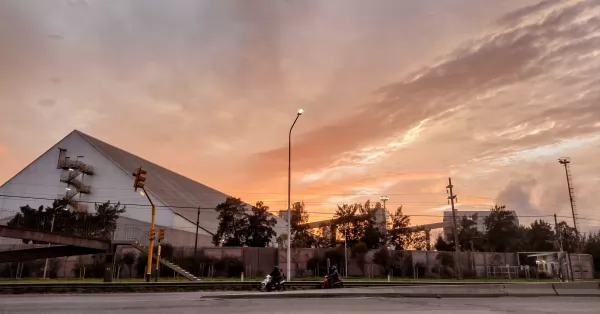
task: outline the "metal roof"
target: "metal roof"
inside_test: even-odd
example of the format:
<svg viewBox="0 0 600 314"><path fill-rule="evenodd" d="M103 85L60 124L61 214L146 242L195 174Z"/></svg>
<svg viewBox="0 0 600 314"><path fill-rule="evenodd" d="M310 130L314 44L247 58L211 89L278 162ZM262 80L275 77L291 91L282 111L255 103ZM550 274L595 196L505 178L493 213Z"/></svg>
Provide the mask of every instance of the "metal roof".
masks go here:
<svg viewBox="0 0 600 314"><path fill-rule="evenodd" d="M129 175L141 164L148 172L145 188L148 192L170 208L173 212L195 225L198 207L201 207L199 227L212 234L216 232L218 225L217 213L213 209L220 203L224 202L229 195L209 187L151 162L79 131L74 130L83 138ZM279 235L287 224L280 218L275 216L278 222L275 230Z"/></svg>

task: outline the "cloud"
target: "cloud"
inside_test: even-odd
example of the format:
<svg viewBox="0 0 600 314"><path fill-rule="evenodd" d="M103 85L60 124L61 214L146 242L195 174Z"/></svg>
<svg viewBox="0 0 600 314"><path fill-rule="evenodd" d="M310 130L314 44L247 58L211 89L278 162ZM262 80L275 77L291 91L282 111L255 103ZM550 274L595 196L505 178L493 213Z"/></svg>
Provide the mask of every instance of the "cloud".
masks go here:
<svg viewBox="0 0 600 314"><path fill-rule="evenodd" d="M48 1L36 4L12 0L0 2L0 143L11 152L10 170L0 169L0 178L7 178L75 127L221 190L284 205L287 185L288 131L298 106L307 109L292 132L292 197L312 200L315 207L340 193L372 198L385 192L408 212L417 213L445 203L445 186L450 175L461 198L470 195L469 205L489 205L502 190L506 201L530 197L531 206L544 213L567 210L561 170L554 159L565 154L574 158L580 215L596 215L590 210L598 200L587 182L598 182L592 157L600 153L598 138L599 102L600 7L597 1L484 1L448 1L434 4L424 1L309 1L261 2L260 9L245 2L180 0L177 6L151 0L142 2ZM529 190L522 184L529 177L537 183Z"/></svg>

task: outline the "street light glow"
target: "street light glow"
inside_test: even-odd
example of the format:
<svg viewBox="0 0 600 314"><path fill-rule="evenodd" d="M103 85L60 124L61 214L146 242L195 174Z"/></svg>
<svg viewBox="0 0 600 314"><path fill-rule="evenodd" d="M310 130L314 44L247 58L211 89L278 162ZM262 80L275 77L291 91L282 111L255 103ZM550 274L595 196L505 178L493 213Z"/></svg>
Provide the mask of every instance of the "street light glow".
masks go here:
<svg viewBox="0 0 600 314"><path fill-rule="evenodd" d="M304 111L304 109L299 109L298 111L298 115L302 115Z"/></svg>

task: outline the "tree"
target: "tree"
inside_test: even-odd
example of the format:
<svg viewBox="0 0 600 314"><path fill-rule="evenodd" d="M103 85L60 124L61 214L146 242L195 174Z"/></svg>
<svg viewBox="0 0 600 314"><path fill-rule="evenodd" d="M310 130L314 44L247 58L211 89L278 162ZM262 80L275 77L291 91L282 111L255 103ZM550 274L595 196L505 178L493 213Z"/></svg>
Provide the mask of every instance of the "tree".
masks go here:
<svg viewBox="0 0 600 314"><path fill-rule="evenodd" d="M570 253L574 253L578 250L579 246L579 242L575 228L571 227L564 221L563 221L558 224L558 229L560 233L562 241L563 246L563 250Z"/></svg>
<svg viewBox="0 0 600 314"><path fill-rule="evenodd" d="M126 212L126 208L121 206L120 201L113 205L112 206L109 200L107 202L99 204L95 204L95 214L91 217L87 217L90 225L96 226L91 230L94 230L93 237L98 238L107 239L112 239L113 234L116 229L118 217L122 214ZM76 216L79 213L75 213Z"/></svg>
<svg viewBox="0 0 600 314"><path fill-rule="evenodd" d="M586 240L584 246L584 252L588 254L592 255L593 259L596 276L600 275L600 232L594 234L590 234Z"/></svg>
<svg viewBox="0 0 600 314"><path fill-rule="evenodd" d="M246 220L248 223L245 230L245 245L252 247L266 247L276 235L276 233L273 229L277 222L275 218L268 212L269 207L265 205L262 201L258 201L255 206L252 207L252 214L246 214Z"/></svg>
<svg viewBox="0 0 600 314"><path fill-rule="evenodd" d="M133 270L132 269L136 259L136 254L133 252L130 251L123 254L122 253L121 259L123 263L128 269L129 273L129 277L131 278L133 274Z"/></svg>
<svg viewBox="0 0 600 314"><path fill-rule="evenodd" d="M465 251L473 249L476 251L483 251L484 234L477 229L477 221L479 215L475 214L469 217L465 216L462 217L458 234L459 243L459 247L461 251Z"/></svg>
<svg viewBox="0 0 600 314"><path fill-rule="evenodd" d="M360 242L351 248L351 256L356 259L357 263L357 264L363 275L364 276L365 275L366 257L367 254L369 250L367 246L364 242Z"/></svg>
<svg viewBox="0 0 600 314"><path fill-rule="evenodd" d="M8 222L8 226L12 226L51 232L79 236L106 239L111 239L115 229L117 221L120 215L126 211L125 207L121 207L121 203L112 204L108 201L101 204L96 204L94 213L80 212L75 212L69 211L68 202L64 200L54 200L51 206L46 207L40 206L37 210L32 208L27 205L20 208L20 212ZM24 238L23 243L33 242Z"/></svg>
<svg viewBox="0 0 600 314"><path fill-rule="evenodd" d="M555 235L550 224L542 220L537 220L530 224L530 228L526 229L526 236L527 246L529 251L535 251L542 252L553 251L556 249L555 244Z"/></svg>
<svg viewBox="0 0 600 314"><path fill-rule="evenodd" d="M437 251L453 251L455 250L453 241L445 241L443 237L440 235L438 235L438 237L434 246Z"/></svg>
<svg viewBox="0 0 600 314"><path fill-rule="evenodd" d="M317 248L328 248L332 247L336 244L335 243L332 239L331 232L332 234L332 226L328 226L324 224L321 224L318 231L314 234L314 241L315 239L314 246Z"/></svg>
<svg viewBox="0 0 600 314"><path fill-rule="evenodd" d="M515 241L518 241L517 232L518 234L518 227L516 224L516 219L513 213L505 208L505 206L499 206L495 205L490 211L492 212L485 218L484 222L486 229L486 244L488 251L501 252L510 252L515 246Z"/></svg>
<svg viewBox="0 0 600 314"><path fill-rule="evenodd" d="M248 226L248 221L246 213L245 204L238 198L229 197L222 203L218 204L215 210L218 214L219 225L218 226L217 231L213 236L213 244L216 246L222 245L227 246L242 246L246 241L246 234Z"/></svg>
<svg viewBox="0 0 600 314"><path fill-rule="evenodd" d="M404 215L402 211L402 205L396 209L395 213L390 215L391 224L389 232L390 242L394 245L397 250L405 250L411 246L411 232L408 228L410 224L410 218L408 215Z"/></svg>
<svg viewBox="0 0 600 314"><path fill-rule="evenodd" d="M291 211L291 225L292 241L291 246L294 248L303 248L310 247L314 246L316 241L314 235L310 232L310 228L307 224L309 219L309 215L305 208L304 202L298 202L293 204Z"/></svg>
<svg viewBox="0 0 600 314"><path fill-rule="evenodd" d="M375 207L371 205L369 200L363 205L359 203L349 205L347 204L339 205L334 216L334 229L339 230L344 230L344 234L347 244L351 247L355 245L359 242L364 242L368 248L377 248L380 244L384 242L383 236L377 223L376 218L377 213L382 210L381 206L378 202ZM344 229L339 229L340 226Z"/></svg>
<svg viewBox="0 0 600 314"><path fill-rule="evenodd" d="M416 250L423 250L427 248L427 244L428 240L427 237L427 233L421 228L411 233L408 238L409 244L409 248Z"/></svg>

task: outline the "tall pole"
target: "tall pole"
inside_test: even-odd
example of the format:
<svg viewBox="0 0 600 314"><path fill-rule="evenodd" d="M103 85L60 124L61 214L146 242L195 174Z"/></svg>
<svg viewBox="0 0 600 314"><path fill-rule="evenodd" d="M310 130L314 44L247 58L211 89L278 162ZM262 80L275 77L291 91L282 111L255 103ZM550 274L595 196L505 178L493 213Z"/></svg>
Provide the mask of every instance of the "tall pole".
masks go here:
<svg viewBox="0 0 600 314"><path fill-rule="evenodd" d="M43 279L47 278L46 277L48 266L49 260L47 257L45 260L45 264L43 274ZM55 212L53 212L51 223L51 225L50 232L52 233L53 231L55 219ZM52 244L48 243L48 247L50 247L50 245Z"/></svg>
<svg viewBox="0 0 600 314"><path fill-rule="evenodd" d="M453 221L453 227L455 247L456 260L457 274L458 279L461 279L460 259L459 241L458 236L457 219L456 215L455 202L456 195L453 194L453 186L450 178L448 179L449 183L447 187L449 195L448 198L451 204L452 213Z"/></svg>
<svg viewBox="0 0 600 314"><path fill-rule="evenodd" d="M347 224L344 228L344 245L345 245L344 249L344 253L345 257L344 256L345 262L345 275L347 278L348 270L347 272L348 268L347 253Z"/></svg>
<svg viewBox="0 0 600 314"><path fill-rule="evenodd" d="M575 211L575 205L573 192L573 188L571 184L571 176L569 170L570 158L566 157L564 157L559 159L559 163L563 165L565 169L565 171L569 196L572 213L574 227L578 243L579 243L579 233L578 231Z"/></svg>
<svg viewBox="0 0 600 314"><path fill-rule="evenodd" d="M142 187L143 192L152 206L151 215L151 223L149 236L148 255L147 263L146 282L150 282L151 279L153 255L153 247L155 235L155 224L156 208L150 197L148 193L145 189L145 187ZM159 263L159 261L156 262Z"/></svg>
<svg viewBox="0 0 600 314"><path fill-rule="evenodd" d="M195 237L194 254L194 262L195 260L195 259L197 251L198 238L199 226L200 206L199 208L198 206L197 213L196 230Z"/></svg>
<svg viewBox="0 0 600 314"><path fill-rule="evenodd" d="M193 267L192 272L195 272L196 268L197 253L198 235L199 229L199 225L200 207L198 207L197 212L196 230L195 237L194 253L193 260Z"/></svg>
<svg viewBox="0 0 600 314"><path fill-rule="evenodd" d="M557 219L557 215L555 214L554 213L555 231L555 232L557 236L560 252L564 251L563 250L562 238L562 234L558 227Z"/></svg>
<svg viewBox="0 0 600 314"><path fill-rule="evenodd" d="M288 235L287 244L287 251L286 258L287 268L286 278L289 282L292 278L291 273L291 220L291 137L292 131L298 119L303 112L303 109L300 109L289 131L288 152L288 182L287 215L287 231Z"/></svg>

